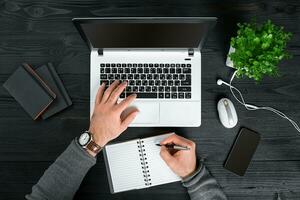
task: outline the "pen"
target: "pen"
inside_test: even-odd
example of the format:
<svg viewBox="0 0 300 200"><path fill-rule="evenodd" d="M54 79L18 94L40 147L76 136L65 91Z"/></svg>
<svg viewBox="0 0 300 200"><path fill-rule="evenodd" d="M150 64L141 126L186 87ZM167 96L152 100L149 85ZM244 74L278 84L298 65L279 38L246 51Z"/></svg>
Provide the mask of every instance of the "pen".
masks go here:
<svg viewBox="0 0 300 200"><path fill-rule="evenodd" d="M168 149L183 150L190 150L190 148L186 146L182 146L171 144L162 145L160 144L155 144L158 146L164 146Z"/></svg>

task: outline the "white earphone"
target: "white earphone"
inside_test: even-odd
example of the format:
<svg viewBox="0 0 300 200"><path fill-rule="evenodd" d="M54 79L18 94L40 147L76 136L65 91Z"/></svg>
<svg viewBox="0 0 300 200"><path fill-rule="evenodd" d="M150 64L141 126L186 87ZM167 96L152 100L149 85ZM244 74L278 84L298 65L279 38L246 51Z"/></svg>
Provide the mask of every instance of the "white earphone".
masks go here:
<svg viewBox="0 0 300 200"><path fill-rule="evenodd" d="M245 103L245 101L242 94L236 87L232 85L232 82L235 76L237 71L235 71L232 76L229 83L226 82L221 79L218 79L217 81L217 85L221 86L223 84L229 87L232 94L237 101L241 104L248 110L267 110L272 112L289 121L300 134L300 129L297 123L288 117L283 113L282 112L271 107L266 107L264 106L260 107L258 106ZM239 94L240 98L241 99L239 99L233 91L235 91Z"/></svg>

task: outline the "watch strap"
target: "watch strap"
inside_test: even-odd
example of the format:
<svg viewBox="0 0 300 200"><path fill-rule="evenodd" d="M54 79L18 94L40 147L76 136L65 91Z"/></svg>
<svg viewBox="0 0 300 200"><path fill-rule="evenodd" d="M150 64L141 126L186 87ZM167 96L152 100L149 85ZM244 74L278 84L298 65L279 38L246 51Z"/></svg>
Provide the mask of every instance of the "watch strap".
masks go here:
<svg viewBox="0 0 300 200"><path fill-rule="evenodd" d="M102 147L97 144L92 140L87 144L86 148L94 153L98 154L102 149Z"/></svg>

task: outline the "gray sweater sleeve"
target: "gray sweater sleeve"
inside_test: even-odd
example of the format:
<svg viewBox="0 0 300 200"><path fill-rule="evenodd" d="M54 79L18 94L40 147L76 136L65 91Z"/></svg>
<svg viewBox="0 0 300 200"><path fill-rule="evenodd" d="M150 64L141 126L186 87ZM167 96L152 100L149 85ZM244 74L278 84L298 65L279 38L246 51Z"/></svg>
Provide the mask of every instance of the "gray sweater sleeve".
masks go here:
<svg viewBox="0 0 300 200"><path fill-rule="evenodd" d="M26 195L26 199L31 200L44 200L48 199L55 200L60 200L62 199L67 200L71 200L75 194L79 187L82 181L86 174L92 166L96 164L96 159L89 154L83 149L78 145L75 138L68 147L56 160L44 173L36 185L33 186L31 195Z"/></svg>
<svg viewBox="0 0 300 200"><path fill-rule="evenodd" d="M211 176L209 172L203 164L201 163L199 168L190 176L182 180L182 182L183 186L187 188L189 195L191 200L226 200L227 198L215 179Z"/></svg>

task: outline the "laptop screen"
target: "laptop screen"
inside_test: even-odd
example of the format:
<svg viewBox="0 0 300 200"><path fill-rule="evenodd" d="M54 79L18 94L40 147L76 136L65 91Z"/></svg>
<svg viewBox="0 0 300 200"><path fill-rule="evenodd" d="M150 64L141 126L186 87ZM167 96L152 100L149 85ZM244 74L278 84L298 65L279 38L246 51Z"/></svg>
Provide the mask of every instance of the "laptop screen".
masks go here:
<svg viewBox="0 0 300 200"><path fill-rule="evenodd" d="M128 22L124 21L120 22L121 21L94 20L87 23L79 23L82 34L84 34L89 45L94 48L195 48L199 47L202 40L206 35L210 24L205 21L183 22L165 22L161 21L155 22L151 21L147 22L133 21Z"/></svg>

